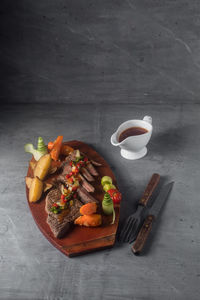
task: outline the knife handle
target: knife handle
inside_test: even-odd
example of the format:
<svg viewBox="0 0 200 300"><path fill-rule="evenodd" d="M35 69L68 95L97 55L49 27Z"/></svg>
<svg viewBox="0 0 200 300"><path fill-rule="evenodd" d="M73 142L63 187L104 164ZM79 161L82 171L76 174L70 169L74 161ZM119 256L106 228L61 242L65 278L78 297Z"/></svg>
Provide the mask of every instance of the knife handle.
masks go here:
<svg viewBox="0 0 200 300"><path fill-rule="evenodd" d="M133 242L132 250L134 254L139 254L142 250L144 246L150 232L152 228L153 222L155 218L153 215L148 215L150 216L147 216L142 226L134 243Z"/></svg>
<svg viewBox="0 0 200 300"><path fill-rule="evenodd" d="M160 179L160 175L156 173L154 173L151 178L146 188L142 197L139 202L140 205L145 206L146 206L150 198L158 184Z"/></svg>

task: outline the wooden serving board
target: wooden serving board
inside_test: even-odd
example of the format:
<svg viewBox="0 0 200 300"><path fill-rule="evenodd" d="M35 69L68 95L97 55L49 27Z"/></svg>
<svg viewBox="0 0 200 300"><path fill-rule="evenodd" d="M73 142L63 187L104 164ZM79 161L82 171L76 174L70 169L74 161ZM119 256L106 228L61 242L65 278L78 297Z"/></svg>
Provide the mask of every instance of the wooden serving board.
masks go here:
<svg viewBox="0 0 200 300"><path fill-rule="evenodd" d="M72 229L64 238L60 239L55 238L49 226L46 222L47 216L45 209L45 194L38 203L30 203L28 198L29 190L26 186L26 193L29 206L34 219L39 228L44 235L50 242L55 247L66 255L71 257L89 252L106 248L114 246L115 241L117 228L118 226L120 205L115 206L115 210L116 216L115 223L111 225L112 220L112 216L103 216L103 222L102 226L94 228L82 227L76 225ZM92 195L101 202L103 198L104 192L101 185L101 177L106 175L111 177L113 179L113 183L117 186L117 183L114 175L111 169L107 163L96 151L86 144L82 142L78 141L70 141L64 143L76 149L78 149L82 152L86 154L89 158L95 160L103 165L99 167L95 167L99 174L94 183L92 183L95 188L95 191ZM33 172L29 165L27 176L33 177Z"/></svg>

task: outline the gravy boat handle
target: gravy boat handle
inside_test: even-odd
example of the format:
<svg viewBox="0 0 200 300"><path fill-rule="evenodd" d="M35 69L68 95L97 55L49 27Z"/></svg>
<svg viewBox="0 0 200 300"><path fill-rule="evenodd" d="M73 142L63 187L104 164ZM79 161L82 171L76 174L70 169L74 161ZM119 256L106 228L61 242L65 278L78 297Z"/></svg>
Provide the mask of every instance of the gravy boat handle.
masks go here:
<svg viewBox="0 0 200 300"><path fill-rule="evenodd" d="M145 116L143 119L143 121L147 122L152 125L152 117L150 116Z"/></svg>

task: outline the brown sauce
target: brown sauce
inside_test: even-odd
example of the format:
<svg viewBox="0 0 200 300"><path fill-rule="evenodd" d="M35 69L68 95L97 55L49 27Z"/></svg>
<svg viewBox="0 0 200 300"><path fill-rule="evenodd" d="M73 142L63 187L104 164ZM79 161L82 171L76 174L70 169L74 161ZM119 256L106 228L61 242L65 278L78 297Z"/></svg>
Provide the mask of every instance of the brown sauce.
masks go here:
<svg viewBox="0 0 200 300"><path fill-rule="evenodd" d="M147 129L140 127L131 127L127 129L122 132L119 137L119 142L121 142L128 137L132 136L141 135L147 133L148 131Z"/></svg>
<svg viewBox="0 0 200 300"><path fill-rule="evenodd" d="M64 218L65 218L65 215L66 217L69 213L69 209L64 209L58 216L59 223L62 223Z"/></svg>

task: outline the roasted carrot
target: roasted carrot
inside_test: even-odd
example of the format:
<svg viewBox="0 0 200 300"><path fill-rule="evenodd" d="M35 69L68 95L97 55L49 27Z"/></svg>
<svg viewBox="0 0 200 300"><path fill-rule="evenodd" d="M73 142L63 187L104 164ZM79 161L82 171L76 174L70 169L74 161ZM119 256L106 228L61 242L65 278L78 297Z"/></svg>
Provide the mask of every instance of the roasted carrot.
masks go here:
<svg viewBox="0 0 200 300"><path fill-rule="evenodd" d="M48 149L51 150L52 150L53 147L55 142L51 141L48 143Z"/></svg>
<svg viewBox="0 0 200 300"><path fill-rule="evenodd" d="M79 226L94 227L100 226L102 222L102 218L100 214L93 214L91 215L84 215L77 218L74 222L74 224L81 225Z"/></svg>
<svg viewBox="0 0 200 300"><path fill-rule="evenodd" d="M90 215L96 213L97 208L97 204L94 202L90 202L92 203L88 203L84 205L80 208L80 213L83 215Z"/></svg>
<svg viewBox="0 0 200 300"><path fill-rule="evenodd" d="M73 148L67 145L63 144L62 144L60 152L60 154L68 156L66 155L68 155L74 150ZM51 151L55 143L55 141L53 142L54 141L50 141L48 144L48 149Z"/></svg>
<svg viewBox="0 0 200 300"><path fill-rule="evenodd" d="M54 161L57 161L59 157L62 144L63 138L63 136L58 136L56 140L50 153L51 157Z"/></svg>

